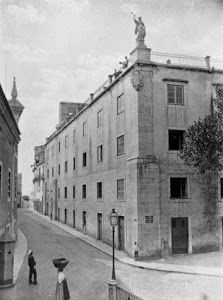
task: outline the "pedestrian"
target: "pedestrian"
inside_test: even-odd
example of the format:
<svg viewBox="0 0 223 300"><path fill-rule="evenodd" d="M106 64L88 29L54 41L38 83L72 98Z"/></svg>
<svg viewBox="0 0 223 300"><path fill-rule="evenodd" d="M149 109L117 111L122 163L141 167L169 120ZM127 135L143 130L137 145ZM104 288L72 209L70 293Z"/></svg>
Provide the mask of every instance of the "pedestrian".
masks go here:
<svg viewBox="0 0 223 300"><path fill-rule="evenodd" d="M70 299L70 295L68 287L66 278L62 267L59 267L58 269L58 273L56 289L55 300L68 300Z"/></svg>
<svg viewBox="0 0 223 300"><path fill-rule="evenodd" d="M37 281L37 275L36 266L36 262L33 255L33 251L31 250L29 250L28 257L29 273L29 282L30 284L34 284L34 285L38 284ZM35 280L33 281L32 282L32 277Z"/></svg>
<svg viewBox="0 0 223 300"><path fill-rule="evenodd" d="M137 242L134 242L134 258L137 262L138 259L139 249Z"/></svg>

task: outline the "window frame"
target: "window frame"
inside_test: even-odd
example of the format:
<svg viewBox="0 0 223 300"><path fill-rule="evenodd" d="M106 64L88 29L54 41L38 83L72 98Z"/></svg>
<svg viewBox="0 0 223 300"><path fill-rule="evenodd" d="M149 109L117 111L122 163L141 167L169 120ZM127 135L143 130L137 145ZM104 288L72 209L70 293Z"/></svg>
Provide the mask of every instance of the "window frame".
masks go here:
<svg viewBox="0 0 223 300"><path fill-rule="evenodd" d="M66 135L65 138L65 148L68 148L68 135Z"/></svg>
<svg viewBox="0 0 223 300"><path fill-rule="evenodd" d="M102 199L103 197L103 193L102 182L97 182L97 199Z"/></svg>
<svg viewBox="0 0 223 300"><path fill-rule="evenodd" d="M117 156L120 156L125 154L125 135L123 134L117 137ZM120 150L121 144L119 142L122 137L123 139L123 151L121 151L121 148Z"/></svg>
<svg viewBox="0 0 223 300"><path fill-rule="evenodd" d="M73 157L73 170L76 170L76 157Z"/></svg>
<svg viewBox="0 0 223 300"><path fill-rule="evenodd" d="M168 129L168 151L179 151L183 148L182 147L184 140L185 134L185 130L179 129ZM170 146L174 144L174 143L173 139L172 142L170 139L172 134L172 140L173 138L174 133L176 136L177 132L179 134L178 137L178 142L177 140L178 145L177 149L174 149L174 147ZM182 136L179 135L182 134Z"/></svg>
<svg viewBox="0 0 223 300"><path fill-rule="evenodd" d="M73 132L73 143L76 143L76 129L74 129Z"/></svg>
<svg viewBox="0 0 223 300"><path fill-rule="evenodd" d="M83 168L87 167L87 152L83 152L82 157L82 166Z"/></svg>
<svg viewBox="0 0 223 300"><path fill-rule="evenodd" d="M76 197L76 188L74 184L73 186L73 199L77 198Z"/></svg>
<svg viewBox="0 0 223 300"><path fill-rule="evenodd" d="M169 199L172 200L180 199L181 200L188 200L189 198L189 182L188 177L179 176L170 176L169 181ZM175 194L176 192L176 186L179 190L179 194L177 195L173 195L172 192L173 190ZM175 183L171 182L171 181L175 180ZM182 185L184 179L184 187ZM183 187L184 188L184 192L183 189ZM182 194L185 193L185 195Z"/></svg>
<svg viewBox="0 0 223 300"><path fill-rule="evenodd" d="M86 184L82 184L82 199L86 199L87 197L87 189Z"/></svg>
<svg viewBox="0 0 223 300"><path fill-rule="evenodd" d="M84 138L87 134L87 121L85 121L84 123L83 121L83 126L82 130L83 132L82 133Z"/></svg>
<svg viewBox="0 0 223 300"><path fill-rule="evenodd" d="M103 161L103 144L99 145L97 147L97 163L102 163Z"/></svg>
<svg viewBox="0 0 223 300"><path fill-rule="evenodd" d="M125 198L125 179L123 178L119 178L121 179L117 179L116 185L117 195L117 199L120 200L124 200ZM122 183L122 189L120 192L120 188L119 183ZM121 196L120 194L121 192Z"/></svg>
<svg viewBox="0 0 223 300"><path fill-rule="evenodd" d="M65 173L69 172L68 171L68 161L65 161L64 170Z"/></svg>
<svg viewBox="0 0 223 300"><path fill-rule="evenodd" d="M175 105L184 106L185 104L185 87L184 85L179 83L180 84L175 83L171 84L172 83L167 83L167 104L170 105ZM179 88L181 88L182 102L176 102L178 101L177 97L179 96L177 93L177 88L181 87ZM172 91L168 90L170 89L171 86L173 88L173 101L175 102L171 102L170 99L170 94Z"/></svg>
<svg viewBox="0 0 223 300"><path fill-rule="evenodd" d="M124 102L124 93L123 93L117 97L117 116L121 114L125 111Z"/></svg>
<svg viewBox="0 0 223 300"><path fill-rule="evenodd" d="M97 113L97 128L98 128L102 127L103 123L103 111L101 108Z"/></svg>

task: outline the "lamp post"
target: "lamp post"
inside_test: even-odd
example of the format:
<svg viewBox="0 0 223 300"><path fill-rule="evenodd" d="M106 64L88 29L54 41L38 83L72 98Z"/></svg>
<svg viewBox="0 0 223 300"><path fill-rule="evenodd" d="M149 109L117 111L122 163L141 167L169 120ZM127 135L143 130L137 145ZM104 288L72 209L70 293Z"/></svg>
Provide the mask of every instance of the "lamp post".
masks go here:
<svg viewBox="0 0 223 300"><path fill-rule="evenodd" d="M112 231L113 247L113 259L112 274L112 278L111 278L112 280L116 280L115 275L115 250L114 239L115 227L118 223L118 220L119 216L117 212L116 213L115 209L112 209L112 211L109 216L110 225L112 226Z"/></svg>

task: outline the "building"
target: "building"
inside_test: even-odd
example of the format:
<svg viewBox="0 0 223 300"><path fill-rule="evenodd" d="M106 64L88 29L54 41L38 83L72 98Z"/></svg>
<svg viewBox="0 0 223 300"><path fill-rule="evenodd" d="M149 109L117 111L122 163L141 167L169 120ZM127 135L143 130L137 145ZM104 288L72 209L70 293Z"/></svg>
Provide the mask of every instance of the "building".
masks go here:
<svg viewBox="0 0 223 300"><path fill-rule="evenodd" d="M62 222L108 244L112 244L112 231L107 217L114 207L120 216L115 235L115 246L132 256L134 241L138 243L140 250L139 254L141 258L162 256L180 253L187 254L214 250L222 248L223 209L222 204L223 193L218 193L218 227L210 231L204 217L205 204L202 195L202 188L198 181L195 172L184 165L178 154L182 143L184 132L191 123L211 113L211 107L216 88L223 89L223 70L210 68L210 57L206 57L202 66L175 63L173 56L164 63L155 61L149 48L137 40L137 46L130 54L130 58L127 64L115 74L109 76L107 81L82 105L76 104L78 108L68 114L62 114L71 103L61 103L59 122L54 133L45 142L45 213ZM218 181L219 192L223 182L219 176Z"/></svg>
<svg viewBox="0 0 223 300"><path fill-rule="evenodd" d="M18 148L18 144L20 140L20 132L18 126L19 118L24 108L17 99L17 93L15 79L14 80L12 94L12 99L8 101L7 100L1 86L0 87L0 286L11 286L13 282L14 245L17 238L17 204L18 188L17 184Z"/></svg>
<svg viewBox="0 0 223 300"><path fill-rule="evenodd" d="M5 96L1 86L0 87L0 200L0 236L6 231L10 233L13 238L15 238L17 233L16 229L17 195L17 176L18 154L18 144L20 140L20 132L18 128L18 124L19 118L24 108L21 104L17 98L18 93L16 88L15 77L14 79L13 86L11 95L12 99L8 101Z"/></svg>
<svg viewBox="0 0 223 300"><path fill-rule="evenodd" d="M34 209L40 212L43 212L44 190L44 174L45 154L45 146L43 145L39 145L41 146L36 146L34 149L34 164L32 165L33 169L32 169L34 174L33 183L32 201L34 202Z"/></svg>

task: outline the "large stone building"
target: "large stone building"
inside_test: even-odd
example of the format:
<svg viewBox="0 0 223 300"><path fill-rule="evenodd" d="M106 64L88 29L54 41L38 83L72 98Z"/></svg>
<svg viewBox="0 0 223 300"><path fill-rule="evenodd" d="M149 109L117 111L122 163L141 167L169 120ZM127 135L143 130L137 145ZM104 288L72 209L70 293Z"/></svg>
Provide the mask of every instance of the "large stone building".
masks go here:
<svg viewBox="0 0 223 300"><path fill-rule="evenodd" d="M15 238L17 233L16 229L17 195L17 177L18 155L18 144L20 140L20 132L18 128L18 124L19 118L24 108L17 98L17 92L15 78L14 81L11 95L12 99L8 101L7 100L1 86L0 87L0 201L0 236L6 231L10 233L13 238Z"/></svg>
<svg viewBox="0 0 223 300"><path fill-rule="evenodd" d="M140 250L140 257L162 256L177 253L193 253L222 248L222 211L221 202L223 195L219 192L218 199L218 227L209 231L204 215L205 206L202 194L202 188L197 179L196 173L184 165L178 154L182 143L184 132L191 123L211 113L212 99L216 87L221 88L223 84L223 70L210 69L210 58L206 56L203 66L192 66L173 63L169 60L164 63L151 60L151 50L142 43L138 43L136 48L131 52L129 60L120 71L110 76L105 84L83 104L61 103L59 122L54 133L45 142L45 201L44 212L54 218L91 236L111 245L112 239L108 216L113 207L119 213L119 219L115 239L116 247L132 256L134 241L138 243ZM221 182L220 176L218 182L219 191Z"/></svg>
<svg viewBox="0 0 223 300"><path fill-rule="evenodd" d="M18 126L19 118L24 108L17 98L17 94L16 85L14 80L12 92L12 99L8 101L7 100L0 84L0 286L11 286L13 282L14 245L17 238L17 218L18 180L17 176L18 156L18 144L20 140L20 132Z"/></svg>

